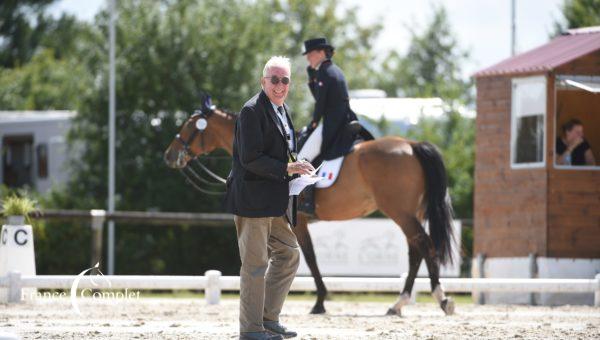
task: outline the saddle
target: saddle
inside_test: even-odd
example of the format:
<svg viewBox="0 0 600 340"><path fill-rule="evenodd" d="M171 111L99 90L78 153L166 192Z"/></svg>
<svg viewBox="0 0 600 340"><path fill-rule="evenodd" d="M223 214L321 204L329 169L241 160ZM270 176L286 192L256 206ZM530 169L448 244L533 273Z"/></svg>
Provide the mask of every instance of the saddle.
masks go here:
<svg viewBox="0 0 600 340"><path fill-rule="evenodd" d="M345 155L334 159L325 161L319 156L311 162L315 168L321 167L317 173L317 175L324 178L324 179L316 183L316 188L326 188L334 184L336 180L343 162ZM358 120L354 120L347 124L345 132L351 134L354 138L353 146L366 141L374 139L373 135L363 126L362 126ZM314 129L306 129L306 128L298 133L298 149L300 150ZM351 148L349 152L353 152Z"/></svg>

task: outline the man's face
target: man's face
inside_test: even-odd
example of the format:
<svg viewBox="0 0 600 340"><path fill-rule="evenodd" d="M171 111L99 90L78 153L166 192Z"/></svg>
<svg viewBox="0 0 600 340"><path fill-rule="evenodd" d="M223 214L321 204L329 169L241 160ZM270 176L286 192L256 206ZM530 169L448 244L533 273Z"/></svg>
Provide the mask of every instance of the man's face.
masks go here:
<svg viewBox="0 0 600 340"><path fill-rule="evenodd" d="M270 100L275 104L279 106L283 105L284 102L288 94L290 84L283 84L282 80L284 77L290 79L290 73L287 69L279 67L272 67L268 69L266 76L262 78L261 82L263 89L267 95ZM272 80L275 76L279 82L277 84L273 84Z"/></svg>
<svg viewBox="0 0 600 340"><path fill-rule="evenodd" d="M579 138L584 138L583 127L582 125L575 125L571 130L566 132L566 138L568 142L571 142Z"/></svg>
<svg viewBox="0 0 600 340"><path fill-rule="evenodd" d="M323 50L313 50L306 54L306 58L312 68L316 68L323 59L325 59L325 51Z"/></svg>

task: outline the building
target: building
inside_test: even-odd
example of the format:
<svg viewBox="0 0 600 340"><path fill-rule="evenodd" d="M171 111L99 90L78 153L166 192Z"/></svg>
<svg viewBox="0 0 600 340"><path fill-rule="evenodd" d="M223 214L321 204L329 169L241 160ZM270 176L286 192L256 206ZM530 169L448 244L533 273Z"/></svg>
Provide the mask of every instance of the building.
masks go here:
<svg viewBox="0 0 600 340"><path fill-rule="evenodd" d="M443 118L445 111L445 104L441 98L388 98L383 90L365 89L363 90L354 90L350 91L350 105L352 110L357 113L362 124L376 137L380 137L384 135L403 135L423 117L436 118Z"/></svg>
<svg viewBox="0 0 600 340"><path fill-rule="evenodd" d="M77 113L69 111L0 111L0 137L2 153L0 171L0 177L4 185L14 188L27 187L34 189L39 192L43 193L49 190L53 184L64 182L69 178L64 165L67 160L66 135L71 125L71 121Z"/></svg>
<svg viewBox="0 0 600 340"><path fill-rule="evenodd" d="M600 166L569 166L557 165L556 140L561 134L561 125L572 117L583 121L585 135L594 153L596 160L600 162L600 26L570 31L546 44L479 71L475 74L477 94L475 182L474 202L474 253L485 255L485 262L474 262L474 274L488 277L593 278L600 270ZM525 295L488 294L484 297L490 302L531 302L543 304L593 303L593 294L557 294Z"/></svg>

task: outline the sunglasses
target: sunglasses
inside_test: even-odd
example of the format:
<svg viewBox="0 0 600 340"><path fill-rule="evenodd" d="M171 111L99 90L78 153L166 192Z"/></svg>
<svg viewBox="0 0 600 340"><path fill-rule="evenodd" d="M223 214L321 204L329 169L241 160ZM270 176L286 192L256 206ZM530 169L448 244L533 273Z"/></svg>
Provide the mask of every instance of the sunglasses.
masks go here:
<svg viewBox="0 0 600 340"><path fill-rule="evenodd" d="M290 79L289 77L285 77L279 78L278 76L274 75L269 77L263 77L265 78L269 78L271 83L271 84L276 85L280 83L280 82L285 85L287 85L290 83Z"/></svg>

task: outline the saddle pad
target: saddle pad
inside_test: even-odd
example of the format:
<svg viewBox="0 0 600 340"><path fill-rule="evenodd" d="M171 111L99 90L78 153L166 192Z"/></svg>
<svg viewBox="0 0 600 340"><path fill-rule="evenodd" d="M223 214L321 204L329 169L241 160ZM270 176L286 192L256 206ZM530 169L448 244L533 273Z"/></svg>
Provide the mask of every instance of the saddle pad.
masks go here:
<svg viewBox="0 0 600 340"><path fill-rule="evenodd" d="M317 188L325 188L329 187L334 184L337 178L341 168L344 159L344 156L331 160L323 161L321 167L318 171L317 176L325 178L317 182L316 185Z"/></svg>

